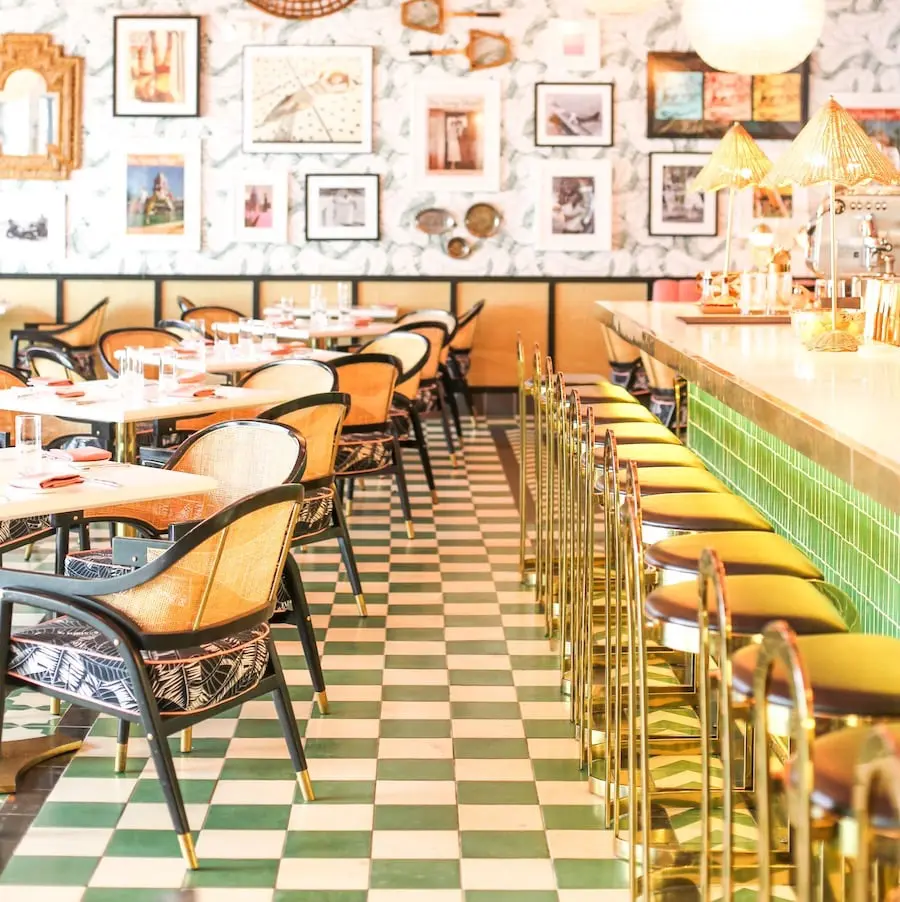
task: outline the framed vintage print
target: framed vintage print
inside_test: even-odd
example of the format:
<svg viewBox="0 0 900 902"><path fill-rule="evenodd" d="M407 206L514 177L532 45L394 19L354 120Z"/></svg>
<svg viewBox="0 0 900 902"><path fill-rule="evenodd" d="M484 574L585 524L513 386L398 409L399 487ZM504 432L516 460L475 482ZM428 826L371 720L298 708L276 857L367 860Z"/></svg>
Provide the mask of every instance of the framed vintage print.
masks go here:
<svg viewBox="0 0 900 902"><path fill-rule="evenodd" d="M245 47L243 64L243 148L245 152L272 153L370 153L372 148L373 72L373 48L366 46L325 46L275 45Z"/></svg>
<svg viewBox="0 0 900 902"><path fill-rule="evenodd" d="M413 160L412 171L419 188L433 190L451 190L471 192L495 192L500 190L501 172L500 82L493 79L422 80L414 83L411 134Z"/></svg>
<svg viewBox="0 0 900 902"><path fill-rule="evenodd" d="M572 72L594 72L601 68L601 53L599 20L591 15L581 19L551 19L548 24L550 34L549 55L547 59L551 66Z"/></svg>
<svg viewBox="0 0 900 902"><path fill-rule="evenodd" d="M380 236L380 180L377 174L310 173L306 177L306 237L308 241L345 240L349 241L378 240Z"/></svg>
<svg viewBox="0 0 900 902"><path fill-rule="evenodd" d="M0 260L39 260L51 262L65 257L67 245L67 199L65 193L46 185L32 185L20 187L2 187L0 195Z"/></svg>
<svg viewBox="0 0 900 902"><path fill-rule="evenodd" d="M776 227L797 227L806 223L809 217L808 189L797 186L788 186L777 188L754 186L744 190L740 197L740 218L743 228L749 231L759 222L766 222Z"/></svg>
<svg viewBox="0 0 900 902"><path fill-rule="evenodd" d="M609 147L613 145L613 83L550 83L542 82L535 85L535 145L540 146L565 147Z"/></svg>
<svg viewBox="0 0 900 902"><path fill-rule="evenodd" d="M139 145L125 151L119 175L120 208L123 222L122 237L124 245L147 250L201 250L201 146L199 142L157 142L141 141Z"/></svg>
<svg viewBox="0 0 900 902"><path fill-rule="evenodd" d="M237 177L234 187L235 240L241 242L284 244L288 238L288 177L285 171L261 169L243 171Z"/></svg>
<svg viewBox="0 0 900 902"><path fill-rule="evenodd" d="M834 99L844 107L863 128L877 148L882 151L895 168L900 168L900 93L834 93ZM870 190L879 186L869 186L865 190Z"/></svg>
<svg viewBox="0 0 900 902"><path fill-rule="evenodd" d="M788 73L760 76L740 75L713 70L696 53L652 52L648 54L648 138L721 138L734 121L740 121L755 139L794 139L808 119L809 59Z"/></svg>
<svg viewBox="0 0 900 902"><path fill-rule="evenodd" d="M200 16L159 16L123 15L114 17L113 91L113 112L115 116L197 117L200 113L199 97L200 69Z"/></svg>
<svg viewBox="0 0 900 902"><path fill-rule="evenodd" d="M592 159L583 161L571 160L546 160L541 162L538 179L538 197L536 210L537 246L541 250L579 252L606 251L612 250L612 168L609 160Z"/></svg>
<svg viewBox="0 0 900 902"><path fill-rule="evenodd" d="M649 234L653 236L715 236L718 232L718 192L692 192L689 187L709 158L709 154L684 152L656 152L650 154L650 197Z"/></svg>

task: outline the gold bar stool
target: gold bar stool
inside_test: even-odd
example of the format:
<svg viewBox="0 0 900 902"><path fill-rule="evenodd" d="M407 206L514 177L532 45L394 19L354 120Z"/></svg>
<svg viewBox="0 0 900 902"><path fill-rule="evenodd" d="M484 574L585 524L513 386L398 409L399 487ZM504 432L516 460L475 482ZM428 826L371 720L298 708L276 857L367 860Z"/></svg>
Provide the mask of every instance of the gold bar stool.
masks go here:
<svg viewBox="0 0 900 902"><path fill-rule="evenodd" d="M532 380L526 380L525 359L525 350L520 333L517 337L516 355L517 363L517 386L519 481L519 578L522 585L534 585L535 571L535 556L526 554L530 540L526 502L529 492L529 465L528 418L528 399L533 391Z"/></svg>

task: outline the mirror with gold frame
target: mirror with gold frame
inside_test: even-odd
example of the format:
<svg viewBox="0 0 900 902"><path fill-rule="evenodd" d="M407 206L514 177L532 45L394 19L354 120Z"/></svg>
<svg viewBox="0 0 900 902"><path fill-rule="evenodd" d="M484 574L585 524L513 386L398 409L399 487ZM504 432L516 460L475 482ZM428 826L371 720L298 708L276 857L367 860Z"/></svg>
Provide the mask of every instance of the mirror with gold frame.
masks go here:
<svg viewBox="0 0 900 902"><path fill-rule="evenodd" d="M73 170L80 168L82 159L83 58L69 56L46 34L0 34L0 178L66 180Z"/></svg>

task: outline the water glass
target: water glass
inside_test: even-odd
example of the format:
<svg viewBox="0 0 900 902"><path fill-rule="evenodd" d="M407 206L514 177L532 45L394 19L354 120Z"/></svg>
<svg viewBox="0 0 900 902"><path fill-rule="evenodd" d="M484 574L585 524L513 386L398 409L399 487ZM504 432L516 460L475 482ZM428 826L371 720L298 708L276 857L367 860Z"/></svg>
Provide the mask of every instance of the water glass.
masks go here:
<svg viewBox="0 0 900 902"><path fill-rule="evenodd" d="M294 300L293 296L282 296L279 305L285 314L292 315L294 308Z"/></svg>
<svg viewBox="0 0 900 902"><path fill-rule="evenodd" d="M144 349L142 345L135 348L126 348L126 365L128 373L128 381L126 385L126 390L130 399L137 401L143 400L144 396L145 377L144 372Z"/></svg>
<svg viewBox="0 0 900 902"><path fill-rule="evenodd" d="M190 323L196 333L196 337L193 340L196 345L205 346L206 333L206 324L204 319L195 319Z"/></svg>
<svg viewBox="0 0 900 902"><path fill-rule="evenodd" d="M243 356L251 356L253 349L253 335L252 320L248 318L240 318L238 324L238 352Z"/></svg>
<svg viewBox="0 0 900 902"><path fill-rule="evenodd" d="M341 319L345 321L348 319L352 308L352 292L350 283L342 282L337 285L337 297L339 314Z"/></svg>
<svg viewBox="0 0 900 902"><path fill-rule="evenodd" d="M214 349L217 355L223 355L227 354L230 348L230 340L228 330L225 328L227 324L223 323L213 323L211 327L214 341Z"/></svg>
<svg viewBox="0 0 900 902"><path fill-rule="evenodd" d="M315 283L310 285L310 294L309 305L311 315L320 312L326 312L326 304L321 284Z"/></svg>
<svg viewBox="0 0 900 902"><path fill-rule="evenodd" d="M266 322L261 331L261 350L265 352L269 352L277 349L278 342L276 328L274 324L270 322Z"/></svg>
<svg viewBox="0 0 900 902"><path fill-rule="evenodd" d="M741 277L741 285L739 307L741 314L763 313L766 308L766 293L767 279L765 273L749 272L742 272Z"/></svg>
<svg viewBox="0 0 900 902"><path fill-rule="evenodd" d="M163 348L160 353L159 377L158 381L159 387L159 396L166 397L176 390L178 385L176 355L172 348Z"/></svg>
<svg viewBox="0 0 900 902"><path fill-rule="evenodd" d="M33 415L20 415L15 417L15 437L20 475L29 475L40 472L42 464L42 450L41 417Z"/></svg>

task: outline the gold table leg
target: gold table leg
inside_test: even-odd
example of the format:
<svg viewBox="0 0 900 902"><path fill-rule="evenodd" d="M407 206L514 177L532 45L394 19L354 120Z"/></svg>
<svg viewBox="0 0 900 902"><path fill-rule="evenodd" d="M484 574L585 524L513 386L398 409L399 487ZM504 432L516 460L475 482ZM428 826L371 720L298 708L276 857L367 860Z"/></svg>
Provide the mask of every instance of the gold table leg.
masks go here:
<svg viewBox="0 0 900 902"><path fill-rule="evenodd" d="M134 464L138 462L137 440L136 438L137 424L133 422L113 424L113 455L116 462ZM124 537L134 537L138 534L134 527L120 523L115 526L116 535Z"/></svg>
<svg viewBox="0 0 900 902"><path fill-rule="evenodd" d="M46 736L3 742L0 746L0 794L15 792L18 779L29 769L51 758L76 751L81 747L83 741L62 733L55 733Z"/></svg>

